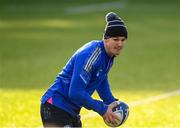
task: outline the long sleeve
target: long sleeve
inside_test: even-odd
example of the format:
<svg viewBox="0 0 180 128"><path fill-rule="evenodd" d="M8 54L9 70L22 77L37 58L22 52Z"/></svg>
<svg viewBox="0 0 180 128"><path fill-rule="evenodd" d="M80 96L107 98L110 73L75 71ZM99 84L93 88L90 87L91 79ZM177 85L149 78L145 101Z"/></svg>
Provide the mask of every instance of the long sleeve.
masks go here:
<svg viewBox="0 0 180 128"><path fill-rule="evenodd" d="M97 89L96 89L101 99L102 99L104 103L108 105L113 102L117 100L119 100L113 97L115 96L113 96L111 91L110 88L109 83L107 77Z"/></svg>
<svg viewBox="0 0 180 128"><path fill-rule="evenodd" d="M94 57L90 57L88 61L87 60L87 56L83 55L79 55L81 56L77 56L75 60L73 73L71 82L69 92L69 96L72 101L76 104L80 105L90 110L94 110L95 111L101 115L103 115L107 110L108 106L106 105L101 101L93 99L86 91L86 86L88 85L92 75L93 66L93 62L95 62L95 59L92 60L90 59ZM97 54L96 55L97 57Z"/></svg>

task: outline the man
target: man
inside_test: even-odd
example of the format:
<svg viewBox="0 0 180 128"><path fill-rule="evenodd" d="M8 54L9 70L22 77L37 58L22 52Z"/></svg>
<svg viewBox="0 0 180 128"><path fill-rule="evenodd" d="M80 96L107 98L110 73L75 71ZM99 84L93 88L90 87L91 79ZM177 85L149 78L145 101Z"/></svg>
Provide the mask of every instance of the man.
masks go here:
<svg viewBox="0 0 180 128"><path fill-rule="evenodd" d="M115 123L119 118L112 112L112 108L116 106L117 99L112 95L109 84L107 75L113 63L114 58L119 55L127 39L127 29L123 21L117 14L111 12L106 15L106 21L107 23L105 29L104 36L103 40L96 41L92 41L86 44L78 50L74 54L67 63L63 69L58 75L52 86L46 91L41 100L41 116L44 127L82 127L82 126L79 114L81 108L84 107L87 109L92 110L96 112L100 115L108 122ZM100 97L104 101L97 100L92 98L91 96L96 89Z"/></svg>

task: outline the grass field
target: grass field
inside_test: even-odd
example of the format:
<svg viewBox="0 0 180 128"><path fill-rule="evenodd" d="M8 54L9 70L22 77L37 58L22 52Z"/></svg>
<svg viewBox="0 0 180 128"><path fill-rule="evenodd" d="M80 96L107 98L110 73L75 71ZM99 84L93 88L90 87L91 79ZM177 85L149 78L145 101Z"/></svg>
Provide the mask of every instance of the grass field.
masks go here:
<svg viewBox="0 0 180 128"><path fill-rule="evenodd" d="M139 0L135 2L132 0L125 1L120 1L115 0L115 4L110 3L106 0L90 1L79 0L79 2L62 0L61 2L55 1L42 0L34 1L36 0L26 1L20 0L14 1L8 0L6 1L0 0L0 95L0 127L42 127L39 111L40 98L44 92L50 85L54 81L55 77L75 51L86 42L96 39L101 39L105 25L104 16L108 11L113 11L119 14L124 20L128 27L129 36L128 41L121 55L117 58L115 63L109 74L109 78L114 95L118 98L130 104L136 101L140 101L149 97L160 95L180 89L180 51L180 18L179 14L180 10L180 2L176 0L169 1L167 0L153 0L150 2ZM162 128L167 127L176 128L180 127L180 94L174 96L168 97L157 101L130 107L130 112L129 119L122 127L126 128L139 127L151 127ZM83 108L81 114L84 127L107 127L100 116L94 116L91 118L82 118L90 113L94 114L94 111L88 111ZM112 5L107 9L101 8L104 3ZM93 11L93 9L87 10L93 7L99 7L99 10ZM93 97L98 98L96 92ZM77 8L83 9L79 12L77 10ZM120 8L117 8L118 3Z"/></svg>

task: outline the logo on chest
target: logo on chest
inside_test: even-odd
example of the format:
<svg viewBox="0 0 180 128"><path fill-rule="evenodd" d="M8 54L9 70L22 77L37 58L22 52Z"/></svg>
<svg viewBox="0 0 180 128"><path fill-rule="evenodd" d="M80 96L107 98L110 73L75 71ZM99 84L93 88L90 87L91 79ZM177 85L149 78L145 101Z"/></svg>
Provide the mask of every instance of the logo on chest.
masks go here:
<svg viewBox="0 0 180 128"><path fill-rule="evenodd" d="M98 77L103 74L103 70L102 67L100 67L96 75Z"/></svg>

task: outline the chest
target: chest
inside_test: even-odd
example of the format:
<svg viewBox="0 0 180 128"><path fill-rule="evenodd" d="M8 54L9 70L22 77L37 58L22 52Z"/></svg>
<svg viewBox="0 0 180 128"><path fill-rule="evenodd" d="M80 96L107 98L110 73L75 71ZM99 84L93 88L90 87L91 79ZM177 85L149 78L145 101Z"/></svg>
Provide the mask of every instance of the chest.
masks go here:
<svg viewBox="0 0 180 128"><path fill-rule="evenodd" d="M111 59L107 60L109 61L102 60L95 71L92 76L91 82L95 81L100 82L103 80L104 80L105 76L106 78L108 73L109 72L111 67L112 67L113 63L113 60Z"/></svg>
<svg viewBox="0 0 180 128"><path fill-rule="evenodd" d="M94 89L95 91L96 87L98 87L106 78L107 80L108 73L110 70L113 64L113 59L107 59L109 60L101 59L103 60L99 61L98 65L92 74L90 81L90 83L87 88L89 91L89 89L93 92Z"/></svg>

